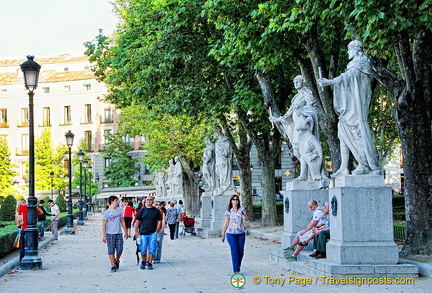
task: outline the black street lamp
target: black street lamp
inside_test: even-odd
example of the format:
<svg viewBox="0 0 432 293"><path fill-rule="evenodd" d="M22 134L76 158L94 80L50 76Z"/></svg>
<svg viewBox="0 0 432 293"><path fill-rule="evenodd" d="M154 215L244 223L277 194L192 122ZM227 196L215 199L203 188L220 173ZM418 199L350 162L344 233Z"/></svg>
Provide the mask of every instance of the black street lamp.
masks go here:
<svg viewBox="0 0 432 293"><path fill-rule="evenodd" d="M52 171L50 172L51 186L51 200L53 200L53 184L54 172Z"/></svg>
<svg viewBox="0 0 432 293"><path fill-rule="evenodd" d="M79 190L80 188L79 197L79 210L78 215L79 215L77 223L79 225L84 225L83 210L82 190L82 163L84 159L84 154L81 149L78 153L78 158L80 166L80 185Z"/></svg>
<svg viewBox="0 0 432 293"><path fill-rule="evenodd" d="M74 135L70 130L65 134L66 140L66 141L69 151L68 171L69 187L68 185L69 190L68 203L67 227L65 231L65 234L75 234L75 231L73 225L73 214L72 193L72 163L71 148L73 144Z"/></svg>
<svg viewBox="0 0 432 293"><path fill-rule="evenodd" d="M82 163L82 165L84 169L84 190L83 197L84 201L83 208L83 216L84 220L88 220L87 213L87 187L87 182L86 177L87 179L87 172L88 162L85 158Z"/></svg>
<svg viewBox="0 0 432 293"><path fill-rule="evenodd" d="M35 195L34 156L34 116L33 111L34 105L33 101L34 97L34 91L37 87L40 70L41 66L33 60L35 56L27 56L28 60L20 65L24 75L25 88L29 90L28 94L29 98L29 190L28 205L27 228L24 234L25 255L20 264L20 268L23 270L38 270L42 268L42 261L38 254L38 229L36 223L37 222L36 215L37 200Z"/></svg>

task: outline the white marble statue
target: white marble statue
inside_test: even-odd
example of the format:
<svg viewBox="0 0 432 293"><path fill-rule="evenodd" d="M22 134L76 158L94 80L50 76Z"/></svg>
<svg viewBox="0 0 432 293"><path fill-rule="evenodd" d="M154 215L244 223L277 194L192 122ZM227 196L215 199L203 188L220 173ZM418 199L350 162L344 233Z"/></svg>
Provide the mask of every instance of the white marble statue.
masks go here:
<svg viewBox="0 0 432 293"><path fill-rule="evenodd" d="M358 164L357 168L351 172L354 175L358 175L371 173L376 174L380 174L380 168L377 162L377 156L372 134L368 124L368 116L369 108L372 92L371 88L372 70L368 56L363 51L361 42L354 40L348 44L348 50L349 58L353 60L348 63L346 71L336 78L331 79L320 78L317 80L321 87L333 85L334 105L335 111L339 117L338 128L338 136L340 141L341 157L341 164L340 169L335 172L332 177L350 174L348 168L349 153L350 150Z"/></svg>
<svg viewBox="0 0 432 293"><path fill-rule="evenodd" d="M232 175L232 149L228 139L222 132L219 132L218 139L215 144L215 153L216 157L215 166L218 187L212 191L214 195L222 195L224 192L233 188Z"/></svg>
<svg viewBox="0 0 432 293"><path fill-rule="evenodd" d="M217 188L216 182L215 165L215 143L211 141L209 137L205 137L206 146L203 153L203 175L204 179L206 182L208 187L206 191L211 192L215 189Z"/></svg>
<svg viewBox="0 0 432 293"><path fill-rule="evenodd" d="M294 85L298 92L292 100L291 106L286 114L280 117L269 116L270 121L275 124L285 138L291 142L293 149L294 156L298 158L300 162L300 175L294 180L299 181L321 181L320 187L326 187L330 184L323 167L323 157L321 144L319 138L319 129L317 112L314 105L315 101L311 91L306 86L303 76L299 75L294 78Z"/></svg>
<svg viewBox="0 0 432 293"><path fill-rule="evenodd" d="M178 157L177 155L174 159L175 164L174 165L172 176L172 183L173 191L170 193L173 195L182 194L183 192L183 179L181 163L180 162Z"/></svg>
<svg viewBox="0 0 432 293"><path fill-rule="evenodd" d="M170 196L174 195L173 191L174 189L173 185L174 171L174 162L171 158L169 161L169 165L167 169L165 170L168 175L168 179L167 182L169 190L169 192Z"/></svg>
<svg viewBox="0 0 432 293"><path fill-rule="evenodd" d="M165 184L166 179L166 175L165 174L162 170L158 170L155 174L155 181L154 179L156 190L156 195L160 198L165 198L167 197L166 182Z"/></svg>

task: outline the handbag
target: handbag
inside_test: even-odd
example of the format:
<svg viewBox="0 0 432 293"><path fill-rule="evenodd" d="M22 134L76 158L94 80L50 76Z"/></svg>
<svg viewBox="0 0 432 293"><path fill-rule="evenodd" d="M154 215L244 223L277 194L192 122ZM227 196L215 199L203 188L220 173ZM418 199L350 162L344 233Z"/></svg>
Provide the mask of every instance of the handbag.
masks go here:
<svg viewBox="0 0 432 293"><path fill-rule="evenodd" d="M20 248L20 242L21 234L21 230L18 230L17 236L16 237L14 241L13 247L16 248Z"/></svg>
<svg viewBox="0 0 432 293"><path fill-rule="evenodd" d="M249 229L250 227L250 222L244 219L243 220L243 225L245 229Z"/></svg>

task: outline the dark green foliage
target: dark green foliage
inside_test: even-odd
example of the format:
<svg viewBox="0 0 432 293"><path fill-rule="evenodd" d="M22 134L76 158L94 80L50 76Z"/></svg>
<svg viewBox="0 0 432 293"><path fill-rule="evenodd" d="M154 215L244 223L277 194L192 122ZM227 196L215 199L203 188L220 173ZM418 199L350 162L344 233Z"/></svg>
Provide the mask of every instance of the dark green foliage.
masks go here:
<svg viewBox="0 0 432 293"><path fill-rule="evenodd" d="M50 197L48 196L46 196L43 198L44 202L44 206L46 211L50 212L50 207L48 203L48 202L50 199Z"/></svg>
<svg viewBox="0 0 432 293"><path fill-rule="evenodd" d="M11 195L10 195L6 197L2 204L0 211L0 221L13 221L14 219L15 212L16 206L16 199Z"/></svg>
<svg viewBox="0 0 432 293"><path fill-rule="evenodd" d="M66 212L67 210L67 204L63 196L59 195L59 197L58 195L55 201L55 203L59 208L61 213L62 212Z"/></svg>

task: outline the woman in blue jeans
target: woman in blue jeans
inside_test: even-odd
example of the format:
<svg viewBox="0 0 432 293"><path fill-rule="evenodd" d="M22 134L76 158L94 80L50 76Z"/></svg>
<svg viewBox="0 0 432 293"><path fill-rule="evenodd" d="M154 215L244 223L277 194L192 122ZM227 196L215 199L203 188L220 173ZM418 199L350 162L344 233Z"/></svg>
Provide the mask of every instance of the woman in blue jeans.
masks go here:
<svg viewBox="0 0 432 293"><path fill-rule="evenodd" d="M235 273L239 273L244 253L245 235L245 228L243 224L243 220L249 220L245 210L240 205L239 197L237 194L233 194L230 199L227 210L225 212L225 221L222 233L222 242L224 242L226 238L230 246L232 259L233 271Z"/></svg>

